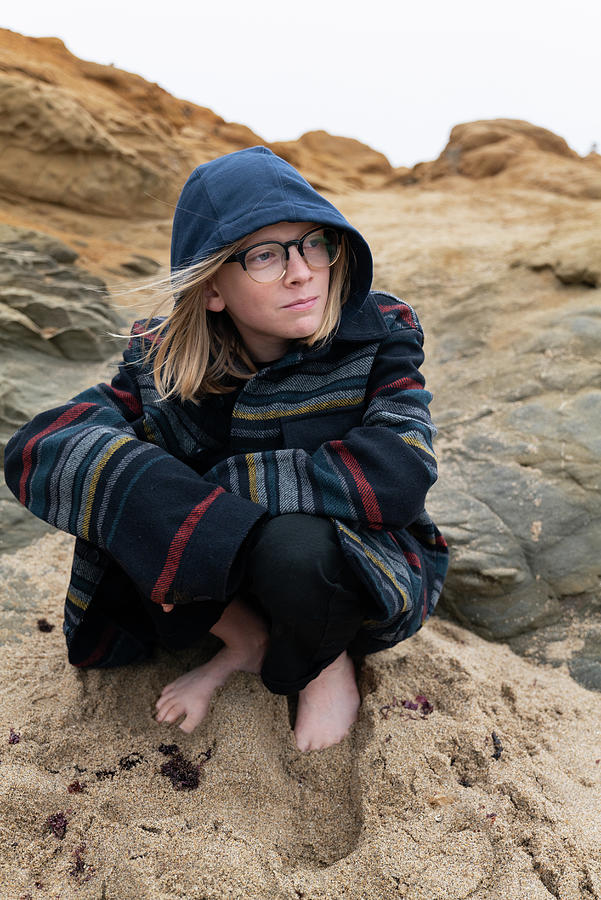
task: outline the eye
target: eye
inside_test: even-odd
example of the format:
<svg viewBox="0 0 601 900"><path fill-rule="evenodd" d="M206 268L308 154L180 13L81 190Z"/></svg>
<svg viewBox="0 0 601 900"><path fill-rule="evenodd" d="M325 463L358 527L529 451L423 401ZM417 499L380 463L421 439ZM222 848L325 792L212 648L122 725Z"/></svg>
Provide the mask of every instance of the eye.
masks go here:
<svg viewBox="0 0 601 900"><path fill-rule="evenodd" d="M303 241L309 246L314 247L322 245L326 242L326 238L324 230L318 230L309 234Z"/></svg>
<svg viewBox="0 0 601 900"><path fill-rule="evenodd" d="M323 234L319 235L315 235L310 237L306 243L308 247L312 248L316 248L322 246L325 242Z"/></svg>
<svg viewBox="0 0 601 900"><path fill-rule="evenodd" d="M254 248L248 252L245 259L247 266L266 266L273 262L277 259L278 249L272 245L265 245Z"/></svg>

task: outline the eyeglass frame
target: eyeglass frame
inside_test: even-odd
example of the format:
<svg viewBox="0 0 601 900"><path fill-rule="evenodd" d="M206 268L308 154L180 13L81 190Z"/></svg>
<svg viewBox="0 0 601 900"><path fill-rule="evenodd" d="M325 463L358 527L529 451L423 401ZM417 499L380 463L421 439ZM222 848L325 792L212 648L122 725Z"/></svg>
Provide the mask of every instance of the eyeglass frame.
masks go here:
<svg viewBox="0 0 601 900"><path fill-rule="evenodd" d="M328 229L332 230L337 236L338 240L337 254L333 260L329 262L327 268L330 268L339 259L342 248L342 237L340 232L336 228L326 225L321 225L311 229L299 238L285 242L275 240L267 240L256 243L233 254L223 261L226 263L238 262L249 277L258 284L270 284L282 279L285 275L290 257L289 250L290 246L296 246L299 254L309 268L313 271L325 268L325 266L315 267L310 264L306 259L304 252L303 243L307 237L317 231ZM246 254L252 250L264 245L268 246L274 244L279 245L284 249L285 255L285 264L281 274L278 277L267 282L260 282L253 278L248 271L246 267Z"/></svg>

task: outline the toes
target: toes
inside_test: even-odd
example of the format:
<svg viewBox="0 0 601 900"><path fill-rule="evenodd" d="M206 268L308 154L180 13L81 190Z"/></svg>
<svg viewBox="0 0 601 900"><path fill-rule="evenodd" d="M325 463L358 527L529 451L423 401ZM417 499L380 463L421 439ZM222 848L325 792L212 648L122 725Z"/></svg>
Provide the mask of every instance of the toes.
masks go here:
<svg viewBox="0 0 601 900"><path fill-rule="evenodd" d="M155 704L156 709L160 712L174 700L173 696L170 694L168 695L161 695Z"/></svg>
<svg viewBox="0 0 601 900"><path fill-rule="evenodd" d="M200 720L198 720L194 717L188 715L184 720L179 726L181 730L187 733L191 733L196 727L199 723Z"/></svg>
<svg viewBox="0 0 601 900"><path fill-rule="evenodd" d="M173 702L172 704L164 706L162 710L157 715L156 720L159 722L165 721L172 724L186 712L184 707L179 702Z"/></svg>
<svg viewBox="0 0 601 900"><path fill-rule="evenodd" d="M173 682L166 685L163 689L160 696L162 697L166 697L174 693L175 690L177 690L177 682Z"/></svg>

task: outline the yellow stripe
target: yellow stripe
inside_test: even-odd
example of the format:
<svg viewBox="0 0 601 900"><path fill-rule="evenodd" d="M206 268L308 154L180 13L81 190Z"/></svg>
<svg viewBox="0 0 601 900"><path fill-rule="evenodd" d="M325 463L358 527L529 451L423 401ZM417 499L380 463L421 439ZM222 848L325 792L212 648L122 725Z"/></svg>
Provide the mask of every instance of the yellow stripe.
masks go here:
<svg viewBox="0 0 601 900"><path fill-rule="evenodd" d="M409 435L400 435L401 439L406 443L419 449L429 454L432 458L436 459L435 453L430 450L425 443L420 442L419 440Z"/></svg>
<svg viewBox="0 0 601 900"><path fill-rule="evenodd" d="M130 437L123 437L109 448L100 461L94 473L91 484L87 500L86 505L82 528L82 536L87 540L92 507L94 499L95 490L103 468L111 457L120 447L134 439Z"/></svg>
<svg viewBox="0 0 601 900"><path fill-rule="evenodd" d="M76 596L69 590L67 594L67 599L72 603L77 606L84 611L87 610L87 604L85 604Z"/></svg>
<svg viewBox="0 0 601 900"><path fill-rule="evenodd" d="M253 454L245 454L248 469L249 485L250 497L251 501L258 503L259 501L257 488L256 469L255 462Z"/></svg>
<svg viewBox="0 0 601 900"><path fill-rule="evenodd" d="M146 418L143 421L144 431L148 440L152 443L157 443L156 435L152 429Z"/></svg>
<svg viewBox="0 0 601 900"><path fill-rule="evenodd" d="M389 579L392 582L403 598L403 607L401 612L405 611L407 607L407 596L405 592L397 582L392 571L383 564L365 545L358 536L346 528L338 521L338 528L354 541L359 544L366 555Z"/></svg>
<svg viewBox="0 0 601 900"><path fill-rule="evenodd" d="M348 398L341 398L336 400L326 401L319 401L287 410L276 410L270 409L255 413L245 412L235 409L232 417L235 418L249 420L265 420L303 414L303 413L321 411L333 408L347 406L356 406L363 402L364 398L363 394Z"/></svg>

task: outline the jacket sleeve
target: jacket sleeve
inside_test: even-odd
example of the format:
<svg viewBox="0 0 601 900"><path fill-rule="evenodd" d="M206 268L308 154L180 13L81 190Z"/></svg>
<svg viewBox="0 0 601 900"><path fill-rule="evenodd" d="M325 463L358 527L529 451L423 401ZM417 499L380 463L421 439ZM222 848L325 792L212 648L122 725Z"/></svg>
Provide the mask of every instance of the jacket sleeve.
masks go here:
<svg viewBox="0 0 601 900"><path fill-rule="evenodd" d="M266 513L263 507L207 481L169 453L145 439L142 404L136 373L140 369L133 361L132 339L112 382L91 387L62 406L41 413L12 436L5 451L5 479L12 492L33 514L62 530L82 538L108 553L128 574L144 594L155 601L184 602L202 598L224 599L230 568L239 549L253 525Z"/></svg>
<svg viewBox="0 0 601 900"><path fill-rule="evenodd" d="M302 449L288 449L234 456L214 467L204 477L227 490L265 505L272 515L297 512L333 517L374 529L400 529L413 522L423 511L426 493L437 477L436 459L431 445L435 430L427 410L432 395L424 388L424 379L419 369L423 360L423 334L417 318L406 304L399 304L399 311L378 351L368 380L365 412L360 426L353 428L339 440L328 441L311 454Z"/></svg>

